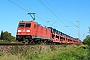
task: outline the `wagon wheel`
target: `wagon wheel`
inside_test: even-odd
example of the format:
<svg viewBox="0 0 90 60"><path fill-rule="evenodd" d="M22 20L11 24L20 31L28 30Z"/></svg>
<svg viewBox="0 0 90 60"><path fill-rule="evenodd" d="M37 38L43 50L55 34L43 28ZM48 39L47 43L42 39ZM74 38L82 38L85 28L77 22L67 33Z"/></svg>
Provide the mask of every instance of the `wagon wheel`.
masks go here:
<svg viewBox="0 0 90 60"><path fill-rule="evenodd" d="M35 44L35 42L31 39L30 41L29 39L29 44Z"/></svg>
<svg viewBox="0 0 90 60"><path fill-rule="evenodd" d="M25 44L28 44L29 42L28 38L27 40L26 38L24 41Z"/></svg>

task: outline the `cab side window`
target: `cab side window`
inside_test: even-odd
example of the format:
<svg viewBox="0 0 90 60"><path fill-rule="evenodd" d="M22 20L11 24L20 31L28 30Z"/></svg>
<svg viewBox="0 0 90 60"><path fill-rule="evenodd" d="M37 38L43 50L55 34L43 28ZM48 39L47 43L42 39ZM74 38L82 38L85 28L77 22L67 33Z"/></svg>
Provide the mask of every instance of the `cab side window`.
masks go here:
<svg viewBox="0 0 90 60"><path fill-rule="evenodd" d="M36 28L36 24L34 24L34 28Z"/></svg>

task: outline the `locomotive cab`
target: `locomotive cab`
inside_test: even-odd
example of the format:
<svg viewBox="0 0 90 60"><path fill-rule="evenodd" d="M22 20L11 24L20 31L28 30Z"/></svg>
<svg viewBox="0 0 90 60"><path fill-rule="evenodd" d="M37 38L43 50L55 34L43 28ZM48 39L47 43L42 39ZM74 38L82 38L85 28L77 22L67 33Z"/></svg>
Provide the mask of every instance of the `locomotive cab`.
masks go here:
<svg viewBox="0 0 90 60"><path fill-rule="evenodd" d="M20 21L18 25L16 36L16 41L17 39L20 43L20 41L25 42L29 42L30 39L32 39L36 32L36 22L32 21Z"/></svg>

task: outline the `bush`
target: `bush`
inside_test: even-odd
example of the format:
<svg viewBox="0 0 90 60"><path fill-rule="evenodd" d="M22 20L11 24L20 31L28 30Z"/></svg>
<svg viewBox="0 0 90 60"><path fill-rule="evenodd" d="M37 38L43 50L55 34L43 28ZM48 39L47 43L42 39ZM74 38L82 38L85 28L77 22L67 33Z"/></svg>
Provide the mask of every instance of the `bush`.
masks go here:
<svg viewBox="0 0 90 60"><path fill-rule="evenodd" d="M0 38L1 41L0 42L16 42L16 41L15 37L11 35L12 34L7 31L3 32L4 31L1 31Z"/></svg>
<svg viewBox="0 0 90 60"><path fill-rule="evenodd" d="M37 54L31 54L27 56L26 59L27 60L33 60L38 59L39 60L39 58Z"/></svg>
<svg viewBox="0 0 90 60"><path fill-rule="evenodd" d="M0 56L4 56L4 53L0 52Z"/></svg>

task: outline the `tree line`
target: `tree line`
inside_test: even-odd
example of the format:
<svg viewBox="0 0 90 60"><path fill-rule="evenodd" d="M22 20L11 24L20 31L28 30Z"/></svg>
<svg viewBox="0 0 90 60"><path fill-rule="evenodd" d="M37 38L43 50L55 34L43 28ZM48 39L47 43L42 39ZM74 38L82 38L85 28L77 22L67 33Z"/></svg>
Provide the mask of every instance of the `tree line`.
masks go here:
<svg viewBox="0 0 90 60"><path fill-rule="evenodd" d="M90 35L87 35L85 39L83 41L84 44L90 45Z"/></svg>
<svg viewBox="0 0 90 60"><path fill-rule="evenodd" d="M3 32L2 30L0 36L0 41L5 42L15 42L16 41L15 37L11 35L12 34L7 31Z"/></svg>
<svg viewBox="0 0 90 60"><path fill-rule="evenodd" d="M88 60L90 60L90 35L87 35L85 39L83 41L84 44L88 45L88 52L87 56Z"/></svg>

